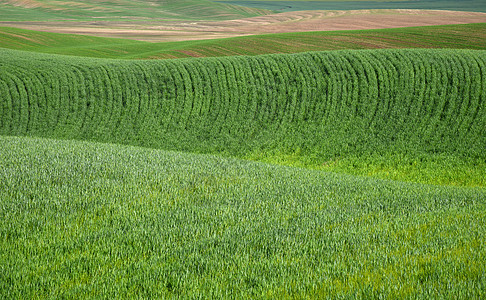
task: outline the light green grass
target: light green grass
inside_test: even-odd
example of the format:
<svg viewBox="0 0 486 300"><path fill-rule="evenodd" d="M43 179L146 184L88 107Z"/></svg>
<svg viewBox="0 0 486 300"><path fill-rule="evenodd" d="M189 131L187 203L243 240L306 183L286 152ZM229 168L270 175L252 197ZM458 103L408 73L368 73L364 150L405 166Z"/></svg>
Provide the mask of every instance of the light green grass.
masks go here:
<svg viewBox="0 0 486 300"><path fill-rule="evenodd" d="M217 154L298 166L427 183L473 186L484 186L486 135L486 51L409 49L405 50L377 50L313 52L300 54L147 61L109 60L39 54L10 50L0 50L0 135L26 135L130 144L164 149Z"/></svg>
<svg viewBox="0 0 486 300"><path fill-rule="evenodd" d="M244 299L273 298L449 298L464 299L483 298L486 285L486 189L455 188L377 180L296 168L282 167L205 155L196 155L116 145L20 137L0 137L0 298L233 298Z"/></svg>
<svg viewBox="0 0 486 300"><path fill-rule="evenodd" d="M180 58L194 56L205 57L241 55L256 55L274 53L293 53L309 51L351 49L397 48L435 48L486 49L486 23L473 24L450 25L371 30L315 32L257 35L245 37L197 41L153 43L121 39L105 38L79 35L59 34L26 30L4 27L0 27L0 47L13 49L47 53L106 58L141 59L154 58Z"/></svg>
<svg viewBox="0 0 486 300"><path fill-rule="evenodd" d="M258 152L249 154L245 158L258 161L280 165L285 165L343 173L372 177L391 180L430 183L442 185L465 186L477 186L486 187L486 163L484 159L472 159L464 157L459 158L453 155L441 154L432 155L430 154L419 154L415 153L412 155L403 153L360 155L351 155L333 158L319 164L309 160L297 151L294 153L278 153Z"/></svg>

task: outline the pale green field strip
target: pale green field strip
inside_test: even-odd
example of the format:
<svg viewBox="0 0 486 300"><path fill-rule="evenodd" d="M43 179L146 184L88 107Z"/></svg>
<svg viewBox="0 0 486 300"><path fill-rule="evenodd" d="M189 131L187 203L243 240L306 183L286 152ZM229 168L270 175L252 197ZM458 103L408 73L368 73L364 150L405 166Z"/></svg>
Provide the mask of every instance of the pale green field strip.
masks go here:
<svg viewBox="0 0 486 300"><path fill-rule="evenodd" d="M486 12L486 3L482 0L422 0L418 1L408 0L322 0L299 0L295 1L261 0L227 0L219 1L215 2L233 4L250 7L273 10L279 12L311 10L354 10L377 9L411 9L434 10L464 11L481 12Z"/></svg>
<svg viewBox="0 0 486 300"><path fill-rule="evenodd" d="M452 50L404 49L398 50L356 50L303 53L299 54L146 61L98 59L42 54L10 50L0 50L0 135L23 135L129 144L163 149L216 154L276 163L402 180L451 185L486 186L486 50Z"/></svg>
<svg viewBox="0 0 486 300"><path fill-rule="evenodd" d="M387 181L203 155L196 155L126 146L22 137L0 137L0 299L34 298L118 298L237 299L414 298L480 299L486 297L486 188L458 188Z"/></svg>
<svg viewBox="0 0 486 300"><path fill-rule="evenodd" d="M244 55L256 55L274 53L290 53L326 50L390 48L435 48L486 49L486 23L450 25L370 30L293 33L260 35L236 38L181 42L153 43L121 39L95 37L91 36L49 33L4 27L0 27L0 47L21 50L58 54L107 58L141 59L154 58L181 58L194 56L201 57Z"/></svg>
<svg viewBox="0 0 486 300"><path fill-rule="evenodd" d="M89 21L144 20L162 19L167 20L220 20L237 19L269 14L268 10L221 3L205 0L170 0L158 1L126 0L108 0L104 1L92 0L73 0L69 1L49 0L24 1L18 0L9 0L0 2L0 15L2 21L64 21L68 23L74 21Z"/></svg>

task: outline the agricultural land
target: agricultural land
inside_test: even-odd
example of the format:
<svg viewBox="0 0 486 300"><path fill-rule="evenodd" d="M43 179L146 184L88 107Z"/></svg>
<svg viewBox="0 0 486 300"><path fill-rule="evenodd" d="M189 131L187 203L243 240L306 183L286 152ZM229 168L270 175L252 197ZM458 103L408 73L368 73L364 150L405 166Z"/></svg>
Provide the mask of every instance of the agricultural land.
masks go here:
<svg viewBox="0 0 486 300"><path fill-rule="evenodd" d="M59 33L79 34L157 42L199 40L236 37L261 34L319 31L376 29L455 24L486 23L486 11L468 11L425 9L407 9L390 7L386 9L364 9L352 10L348 9L305 10L282 12L260 9L246 8L229 4L222 4L205 0L153 1L113 0L101 2L92 0L88 1L30 0L10 0L0 3L0 26ZM312 6L328 2L312 1ZM446 0L434 1L438 3ZM469 1L460 1L461 4Z"/></svg>
<svg viewBox="0 0 486 300"><path fill-rule="evenodd" d="M256 55L276 53L296 53L310 51L354 49L426 48L444 48L486 50L486 23L447 25L370 30L325 31L256 35L233 38L193 41L169 42L146 42L126 39L106 38L82 35L50 33L7 27L0 27L0 47L19 50L56 54L106 58L133 59L163 59L193 57L208 57L246 55Z"/></svg>
<svg viewBox="0 0 486 300"><path fill-rule="evenodd" d="M356 10L379 9L399 9L440 10L465 11L486 12L486 8L482 0L463 0L459 1L447 0L420 0L422 1L406 0L399 1L393 0L304 0L286 0L282 1L276 0L219 0L216 2L232 4L256 8L267 9L280 12L285 12L311 10Z"/></svg>
<svg viewBox="0 0 486 300"><path fill-rule="evenodd" d="M486 296L486 7L479 1L297 1L111 0L105 1L11 0L0 2L0 299L60 298L269 299L415 298L482 299Z"/></svg>

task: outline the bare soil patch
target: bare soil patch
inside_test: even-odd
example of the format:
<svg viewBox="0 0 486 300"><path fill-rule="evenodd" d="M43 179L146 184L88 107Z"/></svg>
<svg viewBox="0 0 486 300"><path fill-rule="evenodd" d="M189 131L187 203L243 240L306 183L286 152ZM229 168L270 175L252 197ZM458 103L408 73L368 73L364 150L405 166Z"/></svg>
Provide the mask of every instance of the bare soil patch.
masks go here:
<svg viewBox="0 0 486 300"><path fill-rule="evenodd" d="M431 10L418 10L389 9L385 10L322 11L306 11L290 12L229 21L203 21L197 22L156 20L116 21L104 21L96 18L91 22L0 22L0 26L8 26L34 30L63 33L80 34L109 37L116 37L155 42L211 39L270 33L347 30L395 28L401 27L456 24L479 23L486 22L486 13Z"/></svg>

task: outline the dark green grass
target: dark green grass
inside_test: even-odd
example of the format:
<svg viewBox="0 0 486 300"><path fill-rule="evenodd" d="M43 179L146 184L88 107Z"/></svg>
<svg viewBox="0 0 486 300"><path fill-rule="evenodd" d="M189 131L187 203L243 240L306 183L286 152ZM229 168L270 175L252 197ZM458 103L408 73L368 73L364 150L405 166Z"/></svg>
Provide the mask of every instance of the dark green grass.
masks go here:
<svg viewBox="0 0 486 300"><path fill-rule="evenodd" d="M126 146L20 137L0 137L0 297L6 299L29 298L150 298L216 299L301 298L431 298L482 299L486 288L486 190L482 188L457 188L386 181L202 155L187 154Z"/></svg>
<svg viewBox="0 0 486 300"><path fill-rule="evenodd" d="M180 58L194 56L205 57L241 55L256 55L274 53L292 53L323 50L390 48L435 48L486 49L486 23L473 24L450 25L370 30L292 33L259 35L235 38L180 42L152 43L121 39L106 38L78 35L60 34L26 30L4 27L0 27L0 47L21 50L58 54L108 58L138 59L157 58Z"/></svg>
<svg viewBox="0 0 486 300"><path fill-rule="evenodd" d="M105 60L31 53L11 50L0 50L0 134L41 136L65 139L78 139L129 144L163 149L216 154L299 166L428 183L479 186L485 185L486 111L486 51L409 49L405 50L379 50L316 52L300 54L150 61Z"/></svg>
<svg viewBox="0 0 486 300"><path fill-rule="evenodd" d="M236 19L261 15L271 13L265 10L250 8L204 0L176 0L154 1L132 0L108 0L104 1L90 0L86 0L82 1L78 0L67 1L47 0L36 0L34 4L21 2L16 5L3 1L0 4L0 15L2 21L84 21L89 20L93 21L142 20L154 19L175 20L219 20Z"/></svg>
<svg viewBox="0 0 486 300"><path fill-rule="evenodd" d="M484 1L480 0L462 0L458 1L448 0L422 0L418 1L406 0L402 1L384 0L373 1L359 0L333 0L289 1L245 0L227 0L223 1L215 1L221 3L228 3L250 7L273 10L279 12L309 10L350 10L373 9L416 9L439 10L467 11L486 12L486 5Z"/></svg>

